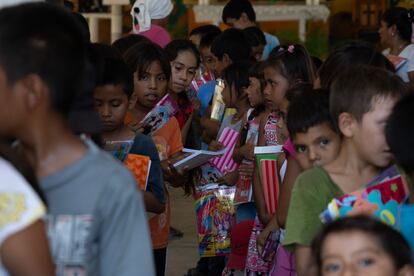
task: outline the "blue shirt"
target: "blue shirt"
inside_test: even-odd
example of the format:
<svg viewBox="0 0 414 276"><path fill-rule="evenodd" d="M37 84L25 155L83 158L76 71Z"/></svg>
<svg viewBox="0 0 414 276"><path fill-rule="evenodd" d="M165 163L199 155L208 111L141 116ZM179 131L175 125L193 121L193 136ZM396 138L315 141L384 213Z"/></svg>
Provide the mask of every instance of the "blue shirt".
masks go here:
<svg viewBox="0 0 414 276"><path fill-rule="evenodd" d="M280 43L277 37L268 33L264 33L266 40L266 45L264 48L262 59L263 60L267 59L270 53L274 48L280 44Z"/></svg>
<svg viewBox="0 0 414 276"><path fill-rule="evenodd" d="M405 238L408 242L414 257L414 204L404 204L402 207L401 211L400 224L400 231L401 233Z"/></svg>

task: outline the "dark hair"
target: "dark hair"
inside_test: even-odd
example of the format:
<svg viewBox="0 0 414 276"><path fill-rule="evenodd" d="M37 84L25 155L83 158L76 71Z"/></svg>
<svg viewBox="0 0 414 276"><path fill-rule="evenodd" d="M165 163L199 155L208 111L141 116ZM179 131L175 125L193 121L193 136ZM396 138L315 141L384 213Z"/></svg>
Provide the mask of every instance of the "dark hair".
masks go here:
<svg viewBox="0 0 414 276"><path fill-rule="evenodd" d="M309 54L306 49L306 48L298 44L292 45L281 45L272 50L265 66L268 67L274 67L288 80L290 85L298 82L313 83L315 79L315 72L314 65Z"/></svg>
<svg viewBox="0 0 414 276"><path fill-rule="evenodd" d="M382 19L387 25L387 27L396 26L400 38L407 42L411 42L412 30L412 24L414 20L414 10L408 10L404 8L400 7L394 7L383 12Z"/></svg>
<svg viewBox="0 0 414 276"><path fill-rule="evenodd" d="M224 69L223 76L223 78L226 82L230 89L234 87L235 90L237 94L238 99L244 92L243 90L249 86L249 76L248 71L252 64L252 62L246 61L240 61L242 62L237 62L233 63ZM246 98L247 100L247 95Z"/></svg>
<svg viewBox="0 0 414 276"><path fill-rule="evenodd" d="M414 155L413 151L414 145L414 131L413 127L414 109L414 93L411 92L401 99L395 106L392 113L389 118L386 127L386 135L387 141L397 161L406 172L412 177L414 176Z"/></svg>
<svg viewBox="0 0 414 276"><path fill-rule="evenodd" d="M232 18L236 19L237 20L241 17L242 13L246 14L250 21L255 22L256 20L256 15L252 5L249 0L230 0L224 7L222 13L222 20L226 25L227 23L227 19Z"/></svg>
<svg viewBox="0 0 414 276"><path fill-rule="evenodd" d="M133 73L137 72L139 76L144 75L149 66L154 62L159 62L162 69L168 80L171 75L171 71L170 62L167 53L158 45L149 41L144 43L140 43L132 47L125 53L124 58L129 68Z"/></svg>
<svg viewBox="0 0 414 276"><path fill-rule="evenodd" d="M252 27L248 27L242 30L247 38L248 38L248 41L251 47L256 47L260 45L266 45L266 39L264 34L263 31L259 28L255 26L250 26Z"/></svg>
<svg viewBox="0 0 414 276"><path fill-rule="evenodd" d="M79 23L82 28L83 34L84 39L85 43L89 43L90 41L90 32L88 23L84 16L82 14L75 12L73 13L72 13L75 18Z"/></svg>
<svg viewBox="0 0 414 276"><path fill-rule="evenodd" d="M133 75L126 64L122 59L114 59L110 58L104 60L102 75L99 79L100 79L98 86L112 85L117 86L115 85L120 85L125 93L128 97L128 99L132 95L134 90Z"/></svg>
<svg viewBox="0 0 414 276"><path fill-rule="evenodd" d="M242 31L234 28L231 28L226 30L215 39L211 47L211 51L219 60L223 59L224 54L227 54L232 61L234 62L243 60L247 60L251 59L251 50L247 39Z"/></svg>
<svg viewBox="0 0 414 276"><path fill-rule="evenodd" d="M332 117L330 116L329 107L329 91L321 89L311 90L302 93L290 101L287 117L287 127L290 135L293 139L297 133L306 133L310 128L327 122L333 131L334 130Z"/></svg>
<svg viewBox="0 0 414 276"><path fill-rule="evenodd" d="M330 104L330 112L333 119L335 128L339 131L338 124L338 119L340 114L345 112L350 113L359 123L362 119L363 115L371 110L373 105L373 101L377 99L390 97L395 98L399 98L405 94L406 86L399 77L394 74L383 69L364 65L366 66L357 66L339 74L331 86Z"/></svg>
<svg viewBox="0 0 414 276"><path fill-rule="evenodd" d="M35 171L27 159L24 154L23 154L18 150L12 148L8 145L2 141L0 141L0 157L4 159L10 163L25 179L30 185L43 202L47 205L46 199L42 191L39 186ZM13 182L8 184L13 185Z"/></svg>
<svg viewBox="0 0 414 276"><path fill-rule="evenodd" d="M197 35L203 36L208 33L214 33L219 34L221 33L221 29L218 26L214 25L204 25L197 27L191 30L191 31L188 36Z"/></svg>
<svg viewBox="0 0 414 276"><path fill-rule="evenodd" d="M51 102L51 108L57 112L67 116L76 94L81 91L84 83L84 74L86 59L86 49L81 26L70 12L61 7L44 3L29 3L2 9L0 11L0 65L4 68L8 83L12 84L30 74L36 74L48 85ZM31 22L29 27L26 23Z"/></svg>
<svg viewBox="0 0 414 276"><path fill-rule="evenodd" d="M166 45L164 49L168 56L170 61L171 61L175 60L180 52L182 52L189 51L193 53L195 57L197 62L196 67L198 68L200 64L200 54L197 48L190 40L182 39L175 39L170 42Z"/></svg>
<svg viewBox="0 0 414 276"><path fill-rule="evenodd" d="M130 34L126 36L121 38L120 38L112 43L112 46L116 47L122 56L123 55L127 52L128 49L137 44L143 42L150 42L150 40L144 36L136 34Z"/></svg>
<svg viewBox="0 0 414 276"><path fill-rule="evenodd" d="M389 226L372 218L364 216L355 216L351 217L341 218L326 225L323 228L314 240L312 244L312 255L319 271L319 275L321 275L322 261L322 250L324 243L329 235L336 233L357 232L361 232L371 236L380 246L389 257L391 257L393 264L396 269L400 269L407 265L411 264L411 251L408 243L400 233Z"/></svg>
<svg viewBox="0 0 414 276"><path fill-rule="evenodd" d="M199 49L206 48L210 48L213 43L213 42L217 36L218 37L221 33L222 32L210 32L205 34L201 37L201 38L199 46Z"/></svg>
<svg viewBox="0 0 414 276"><path fill-rule="evenodd" d="M312 62L313 60L314 67L317 71L319 70L323 63L323 62L320 58L315 56L311 56Z"/></svg>
<svg viewBox="0 0 414 276"><path fill-rule="evenodd" d="M319 75L321 87L326 88L330 88L335 77L341 72L357 65L370 65L388 70L388 71L395 72L394 67L387 58L377 51L376 51L372 45L366 42L358 41L351 41L333 50L328 57L319 70Z"/></svg>
<svg viewBox="0 0 414 276"><path fill-rule="evenodd" d="M250 68L248 73L250 78L251 77L258 79L260 83L260 90L263 92L265 88L266 84L266 82L264 76L264 70L265 62L261 61L262 62L257 62L253 64Z"/></svg>

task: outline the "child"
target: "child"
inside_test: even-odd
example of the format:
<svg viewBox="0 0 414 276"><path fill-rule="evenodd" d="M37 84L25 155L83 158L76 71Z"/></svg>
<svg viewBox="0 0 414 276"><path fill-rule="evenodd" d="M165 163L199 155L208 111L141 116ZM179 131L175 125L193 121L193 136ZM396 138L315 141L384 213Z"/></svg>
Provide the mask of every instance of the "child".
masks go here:
<svg viewBox="0 0 414 276"><path fill-rule="evenodd" d="M220 35L221 33L222 32L216 33L218 32L210 32L202 36L199 45L199 49L201 57L203 69L208 72L212 74L215 72L216 59L214 55L211 51L211 47L216 37Z"/></svg>
<svg viewBox="0 0 414 276"><path fill-rule="evenodd" d="M93 101L92 95L82 89L86 56L86 46L83 41L82 31L71 14L59 7L43 3L32 3L0 10L0 47L1 87L0 91L1 115L0 132L2 136L18 138L24 151L32 160L43 191L48 203L47 227L50 246L56 267L56 274L61 275L65 273L111 275L134 275L138 270L147 275L153 275L154 271L147 224L141 192L136 187L135 180L131 173L84 136L80 138L74 135L68 126L67 117L72 106L80 99ZM22 22L21 17L31 21L31 28Z"/></svg>
<svg viewBox="0 0 414 276"><path fill-rule="evenodd" d="M414 94L410 94L401 99L400 103L397 103L387 123L386 130L386 137L390 148L395 157L397 162L403 169L407 176L406 180L409 185L410 192L410 198L407 204L404 204L401 211L401 215L400 230L410 244L412 253L414 250L414 237L413 233L414 229L414 203L414 195L413 190L414 172L412 148L414 139L413 124L412 120L414 109Z"/></svg>
<svg viewBox="0 0 414 276"><path fill-rule="evenodd" d="M414 275L414 269L411 263L411 257L409 245L399 233L392 228L380 222L368 217L362 216L356 216L339 219L325 226L312 243L312 252L318 272L317 274L322 276L327 275L365 275L369 276L373 275L377 276L382 275Z"/></svg>
<svg viewBox="0 0 414 276"><path fill-rule="evenodd" d="M224 23L232 27L239 29L243 29L257 25L256 24L256 15L252 5L249 0L231 0L223 7L222 18ZM268 33L264 33L266 40L266 45L263 53L262 60L267 59L270 53L273 49L279 45L279 41L277 37L272 35Z"/></svg>
<svg viewBox="0 0 414 276"><path fill-rule="evenodd" d="M103 126L102 138L104 143L114 141L134 141L126 161L127 167L132 166L131 170L133 171L134 163L133 155L137 154L149 156L151 160L151 165L148 180L147 189L143 192L144 196L144 200L147 212L162 213L165 208L165 200L162 173L158 153L152 140L146 136L140 133L136 133L129 129L124 123L124 119L128 109L133 108L137 99L133 94L133 77L127 66L122 60L114 59L105 59L103 63L102 74L100 81L94 91L95 107L100 116Z"/></svg>
<svg viewBox="0 0 414 276"><path fill-rule="evenodd" d="M325 166L312 169L300 175L297 179L293 189L287 219L284 246L295 252L298 276L312 273L308 268L310 257L310 244L315 235L322 226L319 215L326 207L331 199L359 189L380 173L381 169L389 165L392 158L385 140L384 131L385 123L395 103L405 91L404 85L394 74L372 67L356 67L341 74L333 83L330 98L330 113L334 120L335 127L341 134L342 138L340 151L336 159Z"/></svg>
<svg viewBox="0 0 414 276"><path fill-rule="evenodd" d="M175 99L178 104L180 109L175 116L178 121L181 130L182 142L184 144L186 143L187 135L189 131L193 117L194 107L187 94L186 94L200 64L200 56L198 51L194 44L191 41L182 39L177 39L169 43L165 48L165 50L169 58L171 66L171 76L168 85L168 93Z"/></svg>
<svg viewBox="0 0 414 276"><path fill-rule="evenodd" d="M278 117L277 111L282 103L288 90L296 84L301 82L312 83L315 77L313 64L309 55L304 47L300 45L285 45L274 49L264 68L264 74L266 82L264 93L266 101L272 112L268 113L260 125L259 142L259 146L279 145L283 145L287 137L280 134L277 127ZM258 213L257 219L251 239L252 241L252 250L249 252L250 256L256 256L262 264L260 268L254 268L252 264L250 270L256 269L260 272L268 272L272 264L268 262L264 262L258 255L256 247L256 238L269 222L273 214L268 212L264 198L262 186L259 177L258 169L255 167L254 181L253 183L255 203ZM280 175L283 179L286 169L285 155L281 154L278 159L278 168L280 168Z"/></svg>
<svg viewBox="0 0 414 276"><path fill-rule="evenodd" d="M137 97L137 102L130 115L131 124L137 129L141 129L139 123L166 93L171 71L169 58L165 51L157 45L152 43L142 43L132 47L125 55L126 62L130 68L134 73L134 92ZM167 123L160 129L151 136L158 150L164 177L164 181L169 183L174 186L180 186L186 181L183 177L185 171L179 171L178 173L172 165L170 160L180 154L183 147L182 142L181 134L178 122L175 117L171 117ZM168 191L165 186L166 206L166 210L162 214L154 216L150 220L150 225L156 265L157 275L165 275L166 256L170 224L170 205Z"/></svg>

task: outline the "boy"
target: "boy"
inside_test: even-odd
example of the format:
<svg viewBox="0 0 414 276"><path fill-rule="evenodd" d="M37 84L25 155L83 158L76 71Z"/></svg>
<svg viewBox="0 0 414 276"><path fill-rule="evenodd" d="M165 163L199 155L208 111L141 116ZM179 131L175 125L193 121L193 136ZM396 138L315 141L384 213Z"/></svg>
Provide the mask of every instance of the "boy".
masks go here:
<svg viewBox="0 0 414 276"><path fill-rule="evenodd" d="M212 52L211 51L211 47L215 38L220 35L220 33L213 32L209 33L208 33L203 36L202 37L199 44L199 49L203 66L208 71L213 73L215 70L216 59Z"/></svg>
<svg viewBox="0 0 414 276"><path fill-rule="evenodd" d="M102 138L104 142L109 141L127 141L132 140L133 144L125 164L133 170L134 165L133 156L134 154L149 156L151 161L147 190L143 192L145 205L148 212L157 213L162 213L165 208L165 200L162 173L158 153L152 140L148 137L138 132L137 134L128 128L124 123L124 119L128 109L134 107L136 102L136 98L133 94L133 77L124 61L119 59L104 59L102 76L100 77L100 81L94 91L95 107L100 116L103 126Z"/></svg>
<svg viewBox="0 0 414 276"><path fill-rule="evenodd" d="M414 94L409 94L396 104L386 126L386 138L391 150L395 157L397 162L403 169L407 176L407 181L411 190L409 204L403 205L401 216L400 230L409 243L412 251L414 251L414 203L413 183L414 179L414 155L413 151L414 141L414 130L413 126L414 110Z"/></svg>
<svg viewBox="0 0 414 276"><path fill-rule="evenodd" d="M380 173L382 169L390 165L391 157L388 146L385 141L384 129L386 121L396 101L401 97L405 90L404 84L394 74L372 67L355 67L350 71L346 71L337 77L332 86L330 98L330 113L334 120L334 128L341 132L341 147L337 158L328 164L321 167L314 168L301 174L297 179L293 189L287 219L284 246L295 253L298 275L310 275L313 271L309 270L310 258L310 244L322 225L318 215L324 210L331 199L359 189Z"/></svg>
<svg viewBox="0 0 414 276"><path fill-rule="evenodd" d="M223 7L222 18L223 22L229 26L239 29L244 29L249 27L256 26L256 15L252 5L249 0L231 0ZM268 33L264 33L266 40L266 45L263 52L262 59L263 60L267 59L270 53L274 48L280 44L278 38Z"/></svg>
<svg viewBox="0 0 414 276"><path fill-rule="evenodd" d="M69 274L112 275L135 275L139 271L146 275L154 275L153 259L151 255L147 222L141 193L136 189L133 175L110 156L103 152L87 138L74 136L67 125L67 116L71 107L81 95L85 66L85 45L83 41L81 29L71 14L59 7L43 3L33 3L0 10L0 106L0 136L18 138L24 151L32 160L48 203L47 227L52 254L55 262L57 275ZM24 22L31 22L30 29Z"/></svg>

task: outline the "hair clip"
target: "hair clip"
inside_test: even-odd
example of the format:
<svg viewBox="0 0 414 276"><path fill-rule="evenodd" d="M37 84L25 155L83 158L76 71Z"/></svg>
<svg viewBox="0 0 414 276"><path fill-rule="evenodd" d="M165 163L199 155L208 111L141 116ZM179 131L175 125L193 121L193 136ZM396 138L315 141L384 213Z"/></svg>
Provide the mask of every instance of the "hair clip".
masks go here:
<svg viewBox="0 0 414 276"><path fill-rule="evenodd" d="M289 45L287 50L289 53L293 53L295 49L294 45Z"/></svg>

